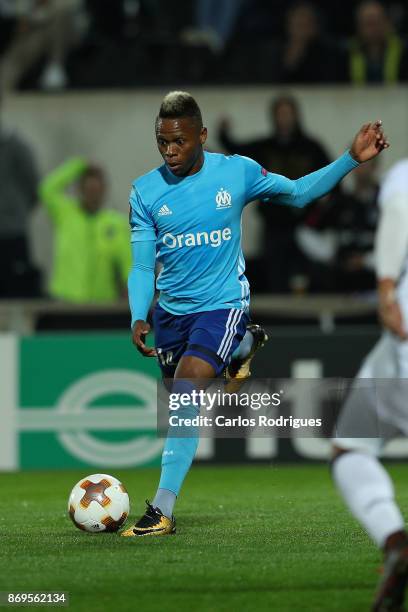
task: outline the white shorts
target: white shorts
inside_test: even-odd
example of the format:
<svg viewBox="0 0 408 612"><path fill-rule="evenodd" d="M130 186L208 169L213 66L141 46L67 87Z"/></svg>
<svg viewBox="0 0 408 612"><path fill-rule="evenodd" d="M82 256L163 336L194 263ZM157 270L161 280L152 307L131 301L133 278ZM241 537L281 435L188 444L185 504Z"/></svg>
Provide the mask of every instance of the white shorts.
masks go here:
<svg viewBox="0 0 408 612"><path fill-rule="evenodd" d="M385 331L379 340L364 361L353 383L337 423L332 441L338 447L348 449L357 449L378 454L385 442L402 434L408 437L408 341L402 341Z"/></svg>

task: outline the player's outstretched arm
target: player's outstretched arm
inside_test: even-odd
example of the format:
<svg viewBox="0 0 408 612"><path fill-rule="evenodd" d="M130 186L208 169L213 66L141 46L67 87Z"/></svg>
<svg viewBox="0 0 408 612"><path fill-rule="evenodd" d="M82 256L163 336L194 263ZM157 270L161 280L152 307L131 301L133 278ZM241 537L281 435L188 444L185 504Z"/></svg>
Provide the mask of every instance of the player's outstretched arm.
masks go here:
<svg viewBox="0 0 408 612"><path fill-rule="evenodd" d="M390 146L387 137L383 134L382 122L379 120L375 122L364 124L355 137L350 150L334 162L317 171L305 176L295 181L294 198L294 205L302 207L314 200L320 198L328 193L351 171L360 164L370 160L378 155L382 151Z"/></svg>
<svg viewBox="0 0 408 612"><path fill-rule="evenodd" d="M373 158L383 150L389 147L389 143L382 130L382 123L379 121L363 125L355 137L351 149L346 152L334 162L296 180L291 180L283 176L262 171L262 175L251 167L250 173L249 188L247 192L247 200L259 198L266 198L274 202L302 208L314 200L321 198L328 193L350 172L360 164ZM249 162L256 163L247 159L247 167Z"/></svg>
<svg viewBox="0 0 408 612"><path fill-rule="evenodd" d="M138 350L143 356L152 357L156 356L156 352L154 348L147 347L145 343L145 337L150 330L150 326L146 321L149 308L154 296L155 280L154 272L155 260L155 240L147 240L145 241L137 241L132 243L132 265L128 280L128 287L129 301L132 317L132 340Z"/></svg>

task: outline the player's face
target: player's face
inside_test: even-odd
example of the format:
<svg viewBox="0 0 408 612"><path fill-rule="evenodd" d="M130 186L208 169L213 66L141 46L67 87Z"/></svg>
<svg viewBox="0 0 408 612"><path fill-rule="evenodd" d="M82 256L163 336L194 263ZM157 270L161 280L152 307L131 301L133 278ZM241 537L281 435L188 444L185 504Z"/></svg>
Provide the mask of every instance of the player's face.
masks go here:
<svg viewBox="0 0 408 612"><path fill-rule="evenodd" d="M189 118L180 118L178 119L159 119L156 126L156 139L159 150L167 166L173 174L180 177L194 174L199 171L203 163L203 146L207 137L207 132L206 128L202 128Z"/></svg>
<svg viewBox="0 0 408 612"><path fill-rule="evenodd" d="M102 206L106 190L105 183L101 178L94 176L89 176L83 180L80 190L81 201L84 208L90 213L96 213Z"/></svg>

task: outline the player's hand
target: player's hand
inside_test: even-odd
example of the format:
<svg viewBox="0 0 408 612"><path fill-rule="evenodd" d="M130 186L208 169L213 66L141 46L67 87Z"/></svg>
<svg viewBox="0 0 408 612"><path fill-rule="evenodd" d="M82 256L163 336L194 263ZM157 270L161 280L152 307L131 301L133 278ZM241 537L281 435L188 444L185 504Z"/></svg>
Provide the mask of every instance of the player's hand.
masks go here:
<svg viewBox="0 0 408 612"><path fill-rule="evenodd" d="M402 340L408 340L408 334L404 327L404 323L400 306L397 301L389 302L382 302L380 299L379 312L379 316L381 321L385 328Z"/></svg>
<svg viewBox="0 0 408 612"><path fill-rule="evenodd" d="M133 326L132 339L133 343L141 354L146 357L153 357L157 356L155 348L149 347L145 345L145 336L149 333L150 329L150 325L146 322L142 320L137 320Z"/></svg>
<svg viewBox="0 0 408 612"><path fill-rule="evenodd" d="M379 119L377 122L364 124L355 137L350 150L350 153L353 158L360 163L365 162L375 157L383 150L389 147L390 145L386 136L383 134L382 123Z"/></svg>

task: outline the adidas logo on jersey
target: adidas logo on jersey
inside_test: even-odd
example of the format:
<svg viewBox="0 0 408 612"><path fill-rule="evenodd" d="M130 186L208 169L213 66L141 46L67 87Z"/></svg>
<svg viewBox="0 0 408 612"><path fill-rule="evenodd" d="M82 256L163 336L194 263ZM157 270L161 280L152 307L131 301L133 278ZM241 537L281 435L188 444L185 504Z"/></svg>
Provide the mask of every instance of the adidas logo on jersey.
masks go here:
<svg viewBox="0 0 408 612"><path fill-rule="evenodd" d="M159 209L158 216L171 215L172 213L171 209L166 205L168 204L165 204Z"/></svg>

